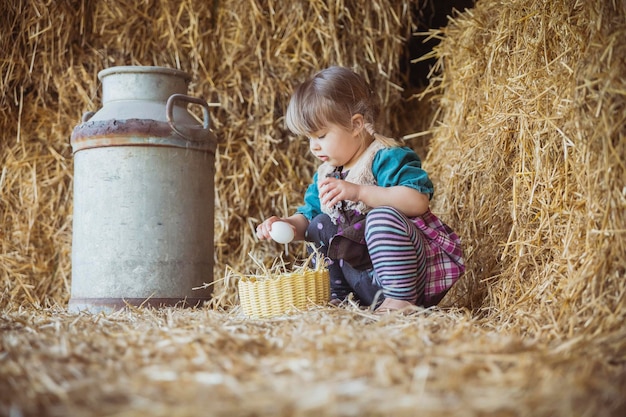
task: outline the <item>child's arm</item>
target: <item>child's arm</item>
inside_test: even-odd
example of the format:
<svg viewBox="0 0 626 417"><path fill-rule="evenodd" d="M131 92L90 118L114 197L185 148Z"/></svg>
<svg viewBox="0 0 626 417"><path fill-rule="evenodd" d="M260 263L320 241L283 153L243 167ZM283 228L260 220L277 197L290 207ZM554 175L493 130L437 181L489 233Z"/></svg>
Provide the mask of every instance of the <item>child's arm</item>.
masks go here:
<svg viewBox="0 0 626 417"><path fill-rule="evenodd" d="M316 172L313 177L313 181L308 187L304 197L304 205L299 208L297 213L285 218L280 218L276 216L271 216L261 223L256 229L256 235L261 240L271 239L270 232L271 228L271 224L277 221L283 221L289 223L294 229L294 240L304 240L306 230L309 224L308 217L312 218L320 212L320 206L317 187L317 179L318 175Z"/></svg>
<svg viewBox="0 0 626 417"><path fill-rule="evenodd" d="M391 206L397 209L409 217L414 217L424 214L429 208L429 195L420 192L412 188L404 186L383 187L372 185L360 185L358 189L357 199L362 202L371 207L386 206Z"/></svg>
<svg viewBox="0 0 626 417"><path fill-rule="evenodd" d="M342 180L331 178L326 178L320 181L319 186L321 198L321 202L329 206L333 206L342 200L360 201L370 207L389 206L394 207L409 217L414 217L425 213L429 207L429 196L409 187L403 186L382 187L374 185L359 185Z"/></svg>

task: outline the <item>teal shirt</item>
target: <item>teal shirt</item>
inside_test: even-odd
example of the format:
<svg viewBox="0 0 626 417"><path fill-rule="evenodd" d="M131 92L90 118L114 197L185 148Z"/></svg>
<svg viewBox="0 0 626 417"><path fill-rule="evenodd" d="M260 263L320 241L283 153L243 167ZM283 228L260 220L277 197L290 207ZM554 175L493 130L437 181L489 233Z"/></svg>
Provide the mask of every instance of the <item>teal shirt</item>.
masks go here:
<svg viewBox="0 0 626 417"><path fill-rule="evenodd" d="M398 186L398 185L410 187L432 198L434 191L433 185L426 172L421 166L421 161L416 153L411 149L407 147L392 147L379 150L374 157L372 164L372 172L376 181L378 186L387 187ZM319 175L315 173L312 184L308 187L304 197L304 204L297 209L297 213L304 215L309 221L322 212L317 184Z"/></svg>

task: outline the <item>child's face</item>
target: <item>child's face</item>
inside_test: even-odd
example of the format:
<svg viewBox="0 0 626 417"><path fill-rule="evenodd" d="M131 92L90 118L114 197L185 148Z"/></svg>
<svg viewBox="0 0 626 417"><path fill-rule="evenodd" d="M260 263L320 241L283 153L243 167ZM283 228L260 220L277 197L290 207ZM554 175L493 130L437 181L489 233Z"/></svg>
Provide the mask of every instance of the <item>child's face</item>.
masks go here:
<svg viewBox="0 0 626 417"><path fill-rule="evenodd" d="M350 131L338 125L330 124L328 126L309 135L310 149L314 156L324 162L328 162L331 166L340 166L349 167L356 161L363 151L363 142L356 130Z"/></svg>

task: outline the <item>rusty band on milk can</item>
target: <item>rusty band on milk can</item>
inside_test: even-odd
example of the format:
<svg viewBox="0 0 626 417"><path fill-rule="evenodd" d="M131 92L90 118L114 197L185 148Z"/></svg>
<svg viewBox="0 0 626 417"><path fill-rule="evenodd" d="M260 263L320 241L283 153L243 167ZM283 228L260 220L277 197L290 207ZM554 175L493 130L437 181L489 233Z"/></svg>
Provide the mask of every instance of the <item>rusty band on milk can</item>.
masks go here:
<svg viewBox="0 0 626 417"><path fill-rule="evenodd" d="M173 94L166 102L165 111L168 122L148 119L118 119L89 121L95 112L86 112L83 116L82 123L75 127L71 136L71 143L73 152L98 147L139 145L144 146L169 146L215 153L216 143L211 137L208 104L203 100L182 94ZM174 115L175 103L181 101L199 105L203 108L203 126L183 126L177 125Z"/></svg>

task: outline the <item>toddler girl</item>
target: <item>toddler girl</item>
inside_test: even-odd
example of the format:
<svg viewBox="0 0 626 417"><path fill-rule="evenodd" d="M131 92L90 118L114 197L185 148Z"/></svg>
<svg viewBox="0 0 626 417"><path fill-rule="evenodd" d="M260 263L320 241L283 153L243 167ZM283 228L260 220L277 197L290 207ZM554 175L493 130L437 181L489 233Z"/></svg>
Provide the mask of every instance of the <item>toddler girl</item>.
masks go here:
<svg viewBox="0 0 626 417"><path fill-rule="evenodd" d="M258 226L256 232L259 239L268 239L273 222L284 221L294 227L295 239L311 241L328 258L332 304L339 304L351 291L364 306L378 301L377 311L399 310L414 305L431 306L438 303L465 269L459 237L429 210L429 203L435 190L416 153L392 139L376 133L374 126L378 112L373 93L364 78L346 67L329 67L296 88L286 112L286 125L294 134L308 136L310 143L310 151L322 162L304 196L304 204L288 218L270 217Z"/></svg>

